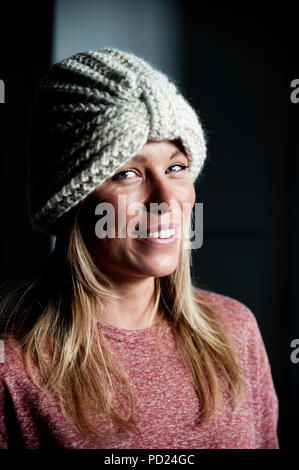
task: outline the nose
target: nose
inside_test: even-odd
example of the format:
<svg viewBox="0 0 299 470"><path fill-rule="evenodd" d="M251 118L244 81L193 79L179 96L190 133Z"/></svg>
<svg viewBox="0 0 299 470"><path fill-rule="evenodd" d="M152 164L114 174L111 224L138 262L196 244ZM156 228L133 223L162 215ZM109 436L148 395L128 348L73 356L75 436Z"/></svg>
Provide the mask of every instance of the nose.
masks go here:
<svg viewBox="0 0 299 470"><path fill-rule="evenodd" d="M177 190L171 182L165 176L161 176L155 175L149 183L148 191L145 203L144 204L146 207L148 212L154 212L154 213L158 211L162 213L168 212L172 210L172 207L178 204Z"/></svg>

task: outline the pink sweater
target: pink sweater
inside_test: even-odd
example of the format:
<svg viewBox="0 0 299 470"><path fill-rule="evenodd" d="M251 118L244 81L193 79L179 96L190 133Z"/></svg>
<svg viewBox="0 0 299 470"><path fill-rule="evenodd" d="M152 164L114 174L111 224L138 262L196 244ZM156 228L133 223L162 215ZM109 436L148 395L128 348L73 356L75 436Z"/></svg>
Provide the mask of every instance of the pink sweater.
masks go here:
<svg viewBox="0 0 299 470"><path fill-rule="evenodd" d="M9 448L21 446L31 449L58 447L62 448L95 449L217 449L221 448L262 449L279 448L276 428L278 419L278 400L273 384L269 362L265 348L255 317L246 306L234 299L210 292L205 292L206 298L213 302L221 318L231 333L233 341L240 354L241 364L245 373L246 387L246 395L238 412L234 414L229 404L225 402L222 411L213 422L199 429L195 424L200 408L200 403L189 375L175 348L172 331L166 320L163 326L162 341L173 355L164 358L153 346L155 326L141 330L127 330L99 322L113 349L118 355L128 374L138 395L138 401L136 409L138 426L141 431L141 437L116 428L113 437L95 441L71 428L63 416L55 399L49 396L42 402L39 390L34 386L25 373L20 347L11 335L4 341L5 353L4 362L0 364L0 448ZM96 424L103 431L107 425L104 419L99 416L94 418Z"/></svg>

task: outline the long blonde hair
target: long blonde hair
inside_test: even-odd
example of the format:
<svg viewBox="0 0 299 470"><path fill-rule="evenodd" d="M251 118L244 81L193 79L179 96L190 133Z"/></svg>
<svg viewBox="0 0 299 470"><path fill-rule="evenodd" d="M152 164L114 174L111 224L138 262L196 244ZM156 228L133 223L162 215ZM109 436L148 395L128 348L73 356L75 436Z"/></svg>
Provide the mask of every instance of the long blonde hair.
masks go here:
<svg viewBox="0 0 299 470"><path fill-rule="evenodd" d="M33 382L45 393L50 392L57 398L64 416L80 431L87 433L96 438L100 438L104 435L93 424L89 411L103 414L108 420L138 434L135 416L135 395L128 376L113 353L97 322L96 309L103 305L106 298L119 298L112 289L110 280L95 263L86 247L78 221L79 206L71 228L33 279L20 285L2 298L0 306L1 336L11 333L17 338L22 347L26 369ZM200 290L193 285L191 274L191 249L184 249L181 242L178 264L174 272L167 276L155 279L155 302L153 312L159 311L158 324L165 318L170 322L176 344L189 371L200 401L199 425L207 424L221 408L221 385L223 378L235 409L241 398L244 383L236 351L212 307L200 297ZM31 361L38 365L45 385L38 384L32 372ZM124 410L128 413L123 417L113 404L113 396L122 397Z"/></svg>

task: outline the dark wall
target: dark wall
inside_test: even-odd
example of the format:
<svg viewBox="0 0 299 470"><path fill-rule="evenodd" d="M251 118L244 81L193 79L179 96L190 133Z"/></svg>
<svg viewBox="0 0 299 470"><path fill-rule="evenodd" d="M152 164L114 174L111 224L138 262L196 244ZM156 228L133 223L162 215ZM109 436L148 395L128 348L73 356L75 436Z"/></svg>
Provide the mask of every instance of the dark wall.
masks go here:
<svg viewBox="0 0 299 470"><path fill-rule="evenodd" d="M0 191L1 217L0 246L1 270L0 275L0 284L16 279L20 279L34 272L42 258L49 252L50 242L50 237L44 234L31 229L28 212L27 197L28 180L25 144L29 113L35 90L40 79L46 72L50 64L52 37L52 2L32 2L21 2L1 5L0 70L0 78L5 82L5 103L0 105L1 131L0 147L1 157L0 163L1 179Z"/></svg>
<svg viewBox="0 0 299 470"><path fill-rule="evenodd" d="M290 341L299 337L298 307L299 225L297 205L299 201L298 186L298 106L290 102L290 81L299 77L297 61L296 13L285 4L279 8L272 5L265 13L243 3L234 7L213 7L185 0L178 2L181 12L183 42L181 46L183 69L181 85L185 95L195 105L207 130L208 144L208 157L204 171L196 186L197 202L204 202L204 245L194 253L194 278L202 287L234 297L247 305L256 316L264 339L280 404L279 436L281 447L294 447L296 443L296 424L299 418L297 399L299 395L299 366L290 362ZM6 103L0 105L1 131L0 150L1 188L0 285L12 278L22 278L31 273L48 254L50 249L50 237L31 229L28 216L25 138L30 107L37 84L50 65L52 37L53 2L27 3L2 9L2 19L9 27L1 31L0 54L0 79L5 81Z"/></svg>
<svg viewBox="0 0 299 470"><path fill-rule="evenodd" d="M238 6L204 6L199 2L183 1L181 5L184 28L184 91L197 108L207 131L209 142L206 166L197 185L197 201L204 203L204 236L202 248L193 253L195 279L200 286L234 297L247 305L256 316L269 357L274 382L280 401L279 435L281 447L295 447L299 414L297 399L299 395L299 366L290 361L291 340L299 337L298 312L298 185L298 118L299 106L290 101L291 80L299 77L297 55L298 42L295 11L286 4L262 10L242 3Z"/></svg>

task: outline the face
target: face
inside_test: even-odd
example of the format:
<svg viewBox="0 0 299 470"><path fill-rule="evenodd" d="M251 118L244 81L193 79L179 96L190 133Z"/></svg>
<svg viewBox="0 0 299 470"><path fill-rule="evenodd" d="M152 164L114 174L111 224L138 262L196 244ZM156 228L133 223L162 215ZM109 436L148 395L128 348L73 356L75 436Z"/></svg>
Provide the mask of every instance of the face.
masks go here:
<svg viewBox="0 0 299 470"><path fill-rule="evenodd" d="M189 174L188 159L180 145L170 141L147 142L139 153L118 169L116 173L99 186L85 199L80 212L79 221L85 242L94 260L101 270L112 279L122 279L148 277L159 277L167 275L174 271L178 263L179 249L183 234L183 227L190 218L190 213L195 202L195 191ZM99 238L99 224L100 216L95 214L95 210L99 203L110 203L115 215L115 236L110 238ZM172 236L173 231L162 234L158 231L160 225L165 223L176 230ZM164 239L158 238L149 238L148 232L158 232L159 237L169 237ZM158 204L162 210L157 211ZM122 237L117 236L122 233Z"/></svg>

